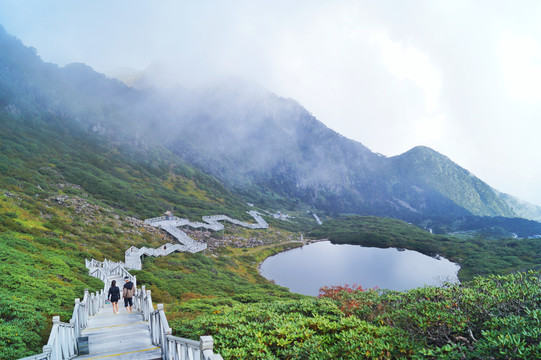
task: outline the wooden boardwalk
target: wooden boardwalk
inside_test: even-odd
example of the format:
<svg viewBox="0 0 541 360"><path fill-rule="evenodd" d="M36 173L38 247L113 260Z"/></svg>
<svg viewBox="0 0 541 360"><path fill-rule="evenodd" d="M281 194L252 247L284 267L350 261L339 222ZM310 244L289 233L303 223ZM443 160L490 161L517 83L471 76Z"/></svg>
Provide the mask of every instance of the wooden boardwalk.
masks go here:
<svg viewBox="0 0 541 360"><path fill-rule="evenodd" d="M88 336L89 354L78 356L74 359L137 359L146 360L161 359L161 348L152 344L148 322L143 320L142 312L128 314L125 308L121 307L125 305L119 301L119 314L114 316L111 305L106 305L106 307L99 310L97 314L89 318L88 327L82 331L81 336Z"/></svg>
<svg viewBox="0 0 541 360"><path fill-rule="evenodd" d="M129 315L124 305L123 298L119 302L119 314L115 315L113 313L111 304L107 304L104 308L99 309L97 314L89 317L87 326L81 333L82 337L88 337L89 354L75 357L75 359L139 359L146 360L161 359L161 347L152 344L149 325L148 321L144 321L142 313L133 311ZM109 279L116 280L118 286L122 292L124 281L120 275Z"/></svg>
<svg viewBox="0 0 541 360"><path fill-rule="evenodd" d="M104 288L95 294L85 290L83 299L76 298L72 317L68 323L62 322L58 316L53 317L53 323L47 344L43 348L43 352L27 357L21 360L123 359L155 360L159 359L178 360L184 359L197 360L223 360L222 356L213 352L214 343L211 336L200 336L199 341L173 336L164 311L163 304L158 304L156 309L153 304L150 290L146 290L144 286L137 290L134 296L133 312L129 314L123 306L123 301L119 301L119 314L113 314L112 304L105 304L108 289L112 280L116 280L119 288L123 287L123 278L126 277L136 284L136 277L132 275L119 263L108 261L100 262L93 259L84 261L90 275L104 281Z"/></svg>

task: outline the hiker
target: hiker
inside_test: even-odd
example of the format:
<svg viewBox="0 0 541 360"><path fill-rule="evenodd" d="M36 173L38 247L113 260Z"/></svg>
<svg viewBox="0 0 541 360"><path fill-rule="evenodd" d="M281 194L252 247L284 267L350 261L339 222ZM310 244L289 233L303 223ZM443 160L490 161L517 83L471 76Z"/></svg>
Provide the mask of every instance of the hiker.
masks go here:
<svg viewBox="0 0 541 360"><path fill-rule="evenodd" d="M113 308L113 312L114 314L118 314L118 301L120 298L120 293L119 288L116 284L116 280L112 280L111 286L108 293L108 300L110 300Z"/></svg>
<svg viewBox="0 0 541 360"><path fill-rule="evenodd" d="M123 294L124 302L127 312L130 313L132 312L133 301L133 297L135 293L135 288L134 284L130 280L128 276L126 276L125 278L124 276L125 283L123 289Z"/></svg>

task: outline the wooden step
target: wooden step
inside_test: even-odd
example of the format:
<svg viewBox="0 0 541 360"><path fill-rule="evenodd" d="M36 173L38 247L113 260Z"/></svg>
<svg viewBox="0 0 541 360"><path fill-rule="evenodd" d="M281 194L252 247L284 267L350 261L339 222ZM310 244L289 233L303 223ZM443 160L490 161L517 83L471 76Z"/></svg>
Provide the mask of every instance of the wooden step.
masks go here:
<svg viewBox="0 0 541 360"><path fill-rule="evenodd" d="M89 354L76 357L76 359L136 359L149 360L161 358L161 349L151 343L149 324L144 321L141 313L136 313L128 314L124 307L120 309L120 314L116 315L113 314L111 305L106 305L106 307L100 310L96 315L89 318L88 326L81 333L81 337L88 337L88 344Z"/></svg>
<svg viewBox="0 0 541 360"><path fill-rule="evenodd" d="M162 359L161 354L161 349L155 347L147 348L135 347L133 348L126 348L121 351L116 351L102 352L98 354L93 354L78 356L73 359L76 359L97 360L101 359L126 360L155 360Z"/></svg>

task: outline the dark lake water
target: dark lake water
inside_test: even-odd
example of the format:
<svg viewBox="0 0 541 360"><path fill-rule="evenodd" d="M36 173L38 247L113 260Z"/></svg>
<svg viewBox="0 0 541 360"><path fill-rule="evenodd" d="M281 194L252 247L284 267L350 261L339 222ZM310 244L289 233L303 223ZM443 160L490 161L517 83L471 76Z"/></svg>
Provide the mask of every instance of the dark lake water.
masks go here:
<svg viewBox="0 0 541 360"><path fill-rule="evenodd" d="M311 244L284 252L268 258L261 264L260 272L265 278L274 280L277 284L288 288L293 292L307 295L318 296L320 287L339 285L361 285L364 289L377 287L382 289L407 290L426 285L440 285L443 281L457 282L458 265L443 258L437 259L414 251L406 250L400 251L394 248L383 249L353 245L338 245L325 241Z"/></svg>

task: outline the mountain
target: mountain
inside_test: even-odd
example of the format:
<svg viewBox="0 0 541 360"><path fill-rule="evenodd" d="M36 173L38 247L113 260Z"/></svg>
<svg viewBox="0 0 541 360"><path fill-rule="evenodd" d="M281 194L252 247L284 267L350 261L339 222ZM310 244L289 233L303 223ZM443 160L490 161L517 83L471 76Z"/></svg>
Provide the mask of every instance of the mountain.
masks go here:
<svg viewBox="0 0 541 360"><path fill-rule="evenodd" d="M219 193L212 201L202 201L198 208L203 209L220 203L220 199L229 198L234 205L248 200L262 207L308 205L319 211L387 216L418 222L428 217L485 216L514 217L518 215L517 206L510 206L512 197L504 196L445 156L425 147L417 147L401 155L389 158L375 153L364 146L329 129L294 100L282 98L254 84L240 80L232 80L204 88L190 90L181 88L136 90L114 79L109 79L83 64L71 64L62 68L42 61L34 51L0 29L0 106L3 124L28 140L25 149L39 153L40 149L31 147L31 136L51 136L51 142L66 140L72 148L65 149L67 153L79 146L87 146L83 152L72 151L77 158L54 162L54 169L67 180L97 194L108 191L121 200L117 205L135 202L138 196L151 202L159 198L162 206L182 206L182 201L171 187L169 195L151 193L138 194L120 180L124 176L151 181L152 177L139 176L138 170L156 177L172 177L197 187L204 183L204 191ZM42 138L43 148L55 147ZM111 154L118 154L114 164L110 160ZM94 146L99 150L97 155L91 155ZM17 120L25 125L17 130ZM10 164L10 157L4 157L4 163Z"/></svg>
<svg viewBox="0 0 541 360"><path fill-rule="evenodd" d="M541 222L541 207L527 202L519 199L510 195L502 193L499 193L500 198L501 198L511 207L513 211L517 216L522 218L534 220L534 221Z"/></svg>
<svg viewBox="0 0 541 360"><path fill-rule="evenodd" d="M417 147L399 156L388 158L375 153L364 146L329 129L293 100L282 98L252 84L240 81L233 81L212 88L189 92L162 92L158 97L170 115L160 121L161 127L154 128L154 134L163 134L162 143L173 152L216 177L237 191L247 193L250 188L252 200L257 203L265 200L257 195L269 191L285 197L296 198L316 208L335 213L349 213L372 214L410 219L432 216L463 216L467 215L512 217L517 215L495 190L444 156L426 147Z"/></svg>
<svg viewBox="0 0 541 360"><path fill-rule="evenodd" d="M22 192L37 198L57 193L79 196L83 194L139 218L156 216L169 209L174 209L177 214L191 217L225 212L238 218L246 218L244 202L214 178L200 171L158 144L148 148L136 136L138 130L128 125L134 136L110 139L108 131L99 124L114 118L118 126L126 125L133 111L121 111L139 100L140 94L119 81L108 79L82 64L74 64L62 68L42 62L32 49L24 47L20 41L8 35L0 29L0 189L16 192Z"/></svg>

